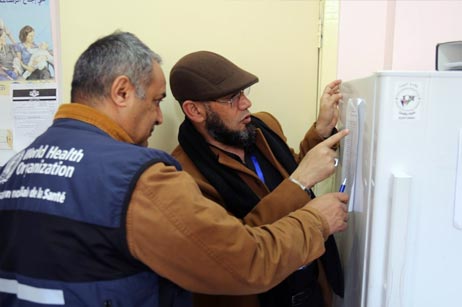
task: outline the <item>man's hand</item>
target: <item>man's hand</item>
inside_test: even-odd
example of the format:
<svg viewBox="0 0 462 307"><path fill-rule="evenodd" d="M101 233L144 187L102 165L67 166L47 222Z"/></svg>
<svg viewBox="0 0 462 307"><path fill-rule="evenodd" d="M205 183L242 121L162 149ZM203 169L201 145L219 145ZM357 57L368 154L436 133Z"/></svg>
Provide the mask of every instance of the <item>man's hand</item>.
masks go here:
<svg viewBox="0 0 462 307"><path fill-rule="evenodd" d="M299 182L306 187L310 188L317 183L327 178L335 172L335 160L337 157L337 152L331 148L350 132L346 129L340 131L314 147L306 154L296 169L296 170L289 176Z"/></svg>
<svg viewBox="0 0 462 307"><path fill-rule="evenodd" d="M326 220L329 226L329 234L333 234L337 232L345 230L347 226L348 217L347 204L349 198L348 194L338 192L334 193L328 193L318 197L308 203L307 206L317 209L320 213Z"/></svg>
<svg viewBox="0 0 462 307"><path fill-rule="evenodd" d="M340 90L341 80L335 80L326 86L320 99L320 105L319 114L316 123L316 130L320 136L325 138L329 137L333 129L336 125L338 120L339 112L338 107L339 101L342 97Z"/></svg>

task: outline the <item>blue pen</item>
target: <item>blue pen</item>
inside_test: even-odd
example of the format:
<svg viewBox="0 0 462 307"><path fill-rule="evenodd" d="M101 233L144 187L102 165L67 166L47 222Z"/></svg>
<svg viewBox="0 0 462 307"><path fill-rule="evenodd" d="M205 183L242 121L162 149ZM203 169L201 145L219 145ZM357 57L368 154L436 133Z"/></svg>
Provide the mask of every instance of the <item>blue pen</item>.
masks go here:
<svg viewBox="0 0 462 307"><path fill-rule="evenodd" d="M345 190L346 186L347 178L345 178L342 183L339 189L339 192L343 193Z"/></svg>

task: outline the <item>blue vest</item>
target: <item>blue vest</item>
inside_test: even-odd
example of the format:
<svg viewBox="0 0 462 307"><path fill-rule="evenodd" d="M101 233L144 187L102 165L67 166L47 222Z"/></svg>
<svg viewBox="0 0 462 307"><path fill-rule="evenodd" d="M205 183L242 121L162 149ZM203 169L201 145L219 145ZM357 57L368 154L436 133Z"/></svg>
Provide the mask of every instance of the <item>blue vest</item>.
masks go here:
<svg viewBox="0 0 462 307"><path fill-rule="evenodd" d="M76 120L59 119L28 147L19 153L0 169L0 306L110 306L191 306L191 294L158 275L132 256L127 245L125 224L127 210L135 184L145 169L159 161L180 169L178 162L165 152L129 144L115 140L96 127Z"/></svg>

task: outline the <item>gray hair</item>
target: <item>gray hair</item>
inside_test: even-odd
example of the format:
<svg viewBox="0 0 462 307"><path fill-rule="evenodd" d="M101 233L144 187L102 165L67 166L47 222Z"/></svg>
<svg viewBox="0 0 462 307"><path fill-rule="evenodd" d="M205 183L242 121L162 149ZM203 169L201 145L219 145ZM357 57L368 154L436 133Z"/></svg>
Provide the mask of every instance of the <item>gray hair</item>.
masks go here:
<svg viewBox="0 0 462 307"><path fill-rule="evenodd" d="M99 39L92 44L84 51L75 64L71 92L71 102L78 102L82 99L99 98L108 97L113 82L118 76L123 75L127 76L136 89L136 95L140 98L144 98L145 94L145 90L152 82L152 66L154 61L160 64L162 60L160 56L154 52L148 47L132 33L116 31L112 34Z"/></svg>

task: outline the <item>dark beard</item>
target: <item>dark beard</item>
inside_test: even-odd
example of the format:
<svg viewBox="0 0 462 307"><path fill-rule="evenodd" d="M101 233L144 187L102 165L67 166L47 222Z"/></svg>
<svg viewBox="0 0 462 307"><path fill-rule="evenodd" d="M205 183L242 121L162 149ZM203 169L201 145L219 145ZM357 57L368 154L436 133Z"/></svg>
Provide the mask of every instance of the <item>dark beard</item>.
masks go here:
<svg viewBox="0 0 462 307"><path fill-rule="evenodd" d="M226 127L222 120L221 120L217 114L209 109L207 112L206 124L206 128L209 134L216 140L224 144L241 148L247 148L254 144L255 144L256 132L255 126L251 123L246 126L245 130L241 131L234 131Z"/></svg>

